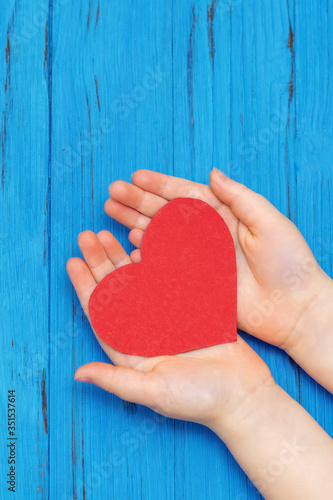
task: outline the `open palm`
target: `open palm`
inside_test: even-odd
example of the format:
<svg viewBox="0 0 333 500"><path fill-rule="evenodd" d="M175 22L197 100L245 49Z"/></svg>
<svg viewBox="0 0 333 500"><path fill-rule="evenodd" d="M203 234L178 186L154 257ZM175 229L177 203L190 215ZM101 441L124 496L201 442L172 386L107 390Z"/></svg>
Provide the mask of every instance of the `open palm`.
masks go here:
<svg viewBox="0 0 333 500"><path fill-rule="evenodd" d="M94 333L102 348L116 367L106 363L94 362L80 367L76 373L76 379L91 382L127 400L148 406L159 413L170 417L193 421L209 425L222 415L232 418L242 407L242 402L257 391L259 387L274 383L267 366L259 356L238 335L238 341L195 350L173 356L143 357L128 355L115 350ZM121 266L132 263L131 259L113 235L106 230L96 234L90 231L85 231L79 235L79 243L84 259L72 258L67 262L67 270L86 316L89 320L88 304L91 294L103 278Z"/></svg>

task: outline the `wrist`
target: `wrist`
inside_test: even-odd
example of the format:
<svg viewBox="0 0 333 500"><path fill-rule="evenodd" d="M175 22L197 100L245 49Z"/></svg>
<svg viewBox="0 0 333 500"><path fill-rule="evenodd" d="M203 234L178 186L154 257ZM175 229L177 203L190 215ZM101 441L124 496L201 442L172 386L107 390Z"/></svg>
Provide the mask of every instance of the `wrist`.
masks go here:
<svg viewBox="0 0 333 500"><path fill-rule="evenodd" d="M318 490L320 490L320 498L325 499L331 498L333 483L330 474L333 464L332 454L333 448L332 440L310 415L280 387L276 384L271 386L262 387L256 398L252 399L251 404L242 410L236 419L226 427L226 422L216 422L211 428L225 443L234 457L256 487L268 499L303 498L318 498Z"/></svg>
<svg viewBox="0 0 333 500"><path fill-rule="evenodd" d="M263 383L254 390L245 395L234 407L232 412L229 412L227 416L222 413L214 418L207 426L220 437L228 445L229 440L237 439L252 420L259 421L270 416L266 413L271 412L271 402L275 400L282 390L276 383L271 374Z"/></svg>
<svg viewBox="0 0 333 500"><path fill-rule="evenodd" d="M331 361L333 357L333 314L332 310L333 298L333 280L327 275L324 272L316 291L310 304L299 319L283 348L289 356L293 358L301 367L320 383L332 391L333 387L332 382L331 387L327 387L327 378L331 375L331 380L333 376L333 370Z"/></svg>
<svg viewBox="0 0 333 500"><path fill-rule="evenodd" d="M285 346L285 349L288 354L297 352L299 350L303 349L305 343L312 343L325 329L331 325L332 316L333 290L333 281L328 275L324 274L321 279L316 291L310 304L305 310L294 328Z"/></svg>

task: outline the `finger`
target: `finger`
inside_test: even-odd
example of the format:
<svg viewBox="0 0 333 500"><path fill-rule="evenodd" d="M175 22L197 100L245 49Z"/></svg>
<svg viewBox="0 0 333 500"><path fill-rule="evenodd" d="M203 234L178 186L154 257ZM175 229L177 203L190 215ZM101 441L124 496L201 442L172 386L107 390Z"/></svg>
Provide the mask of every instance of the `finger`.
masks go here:
<svg viewBox="0 0 333 500"><path fill-rule="evenodd" d="M109 193L112 199L132 208L145 215L152 218L160 208L161 208L168 202L163 198L151 193L124 181L114 181L109 188Z"/></svg>
<svg viewBox="0 0 333 500"><path fill-rule="evenodd" d="M83 311L89 320L89 314L88 305L90 297L97 285L96 281L85 262L79 258L72 258L67 263L67 272L75 289L81 304ZM112 362L118 365L127 365L129 358L125 355L117 351L107 344L94 332L100 345Z"/></svg>
<svg viewBox="0 0 333 500"><path fill-rule="evenodd" d="M144 232L144 231L140 229L135 228L131 230L128 236L129 240L135 247L140 248L141 248L142 240Z"/></svg>
<svg viewBox="0 0 333 500"><path fill-rule="evenodd" d="M131 368L123 367L116 367L106 363L96 362L92 362L81 367L76 371L74 379L79 381L92 383L111 393L127 401L149 406L154 403L155 384L156 386L154 374L149 372L141 372Z"/></svg>
<svg viewBox="0 0 333 500"><path fill-rule="evenodd" d="M136 249L131 252L131 258L132 262L137 263L141 262L141 251L140 249Z"/></svg>
<svg viewBox="0 0 333 500"><path fill-rule="evenodd" d="M115 267L109 259L104 249L102 244L98 238L96 234L91 231L84 231L79 235L78 239L78 243L84 258L89 268L97 283L99 283L102 279L113 271Z"/></svg>
<svg viewBox="0 0 333 500"><path fill-rule="evenodd" d="M145 230L149 223L151 219L135 210L117 201L110 198L105 203L104 207L105 211L109 216L127 227L131 229L135 228L139 228Z"/></svg>
<svg viewBox="0 0 333 500"><path fill-rule="evenodd" d="M219 200L212 192L209 186L184 179L171 176L148 170L139 170L133 173L132 178L133 184L142 189L169 200L180 197L189 198L194 198L204 200L214 208L217 209L222 204Z"/></svg>
<svg viewBox="0 0 333 500"><path fill-rule="evenodd" d="M253 234L263 234L269 228L271 229L278 219L285 218L268 200L261 195L249 189L245 186L229 178L215 167L210 174L210 181L212 190L221 201L228 206L237 218L250 229Z"/></svg>
<svg viewBox="0 0 333 500"><path fill-rule="evenodd" d="M131 263L131 259L118 240L109 231L100 231L97 235L97 237L103 246L105 252L108 258L113 264L114 268L118 268L124 265Z"/></svg>
<svg viewBox="0 0 333 500"><path fill-rule="evenodd" d="M97 285L96 281L85 262L82 259L74 257L76 258L72 258L68 261L66 266L67 272L76 292L82 307L87 317L89 317L88 310L88 305L90 297L93 291Z"/></svg>

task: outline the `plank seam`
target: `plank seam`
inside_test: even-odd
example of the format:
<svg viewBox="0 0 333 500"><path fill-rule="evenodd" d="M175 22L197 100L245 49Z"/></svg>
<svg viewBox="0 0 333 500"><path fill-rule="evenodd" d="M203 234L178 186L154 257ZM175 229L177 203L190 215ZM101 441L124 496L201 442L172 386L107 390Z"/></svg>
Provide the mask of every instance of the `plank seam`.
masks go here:
<svg viewBox="0 0 333 500"><path fill-rule="evenodd" d="M53 39L52 35L53 5L53 0L49 0L48 11L47 30L48 28L47 67L47 75L49 116L48 117L49 121L48 126L49 140L48 163L48 289L48 335L49 339L48 354L48 380L47 387L48 395L50 395L50 368L51 366L50 361L51 321L51 191L52 183L51 185L52 163L52 45ZM48 445L48 464L47 468L48 472L48 499L50 499L50 429L50 417L49 420ZM50 414L50 405L49 407L49 416Z"/></svg>

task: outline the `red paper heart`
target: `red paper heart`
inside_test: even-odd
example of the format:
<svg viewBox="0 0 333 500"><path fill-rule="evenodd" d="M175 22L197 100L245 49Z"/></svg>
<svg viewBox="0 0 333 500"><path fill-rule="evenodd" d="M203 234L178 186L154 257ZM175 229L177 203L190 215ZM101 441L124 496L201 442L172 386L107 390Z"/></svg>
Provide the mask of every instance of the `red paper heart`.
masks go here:
<svg viewBox="0 0 333 500"><path fill-rule="evenodd" d="M205 202L187 198L179 198L169 202L157 212L144 233L141 250L142 262L122 266L104 278L93 292L89 302L89 312L92 325L99 337L115 349L123 353L142 356L170 355L221 343L237 341L236 314L236 264L234 244L227 226L221 216Z"/></svg>

